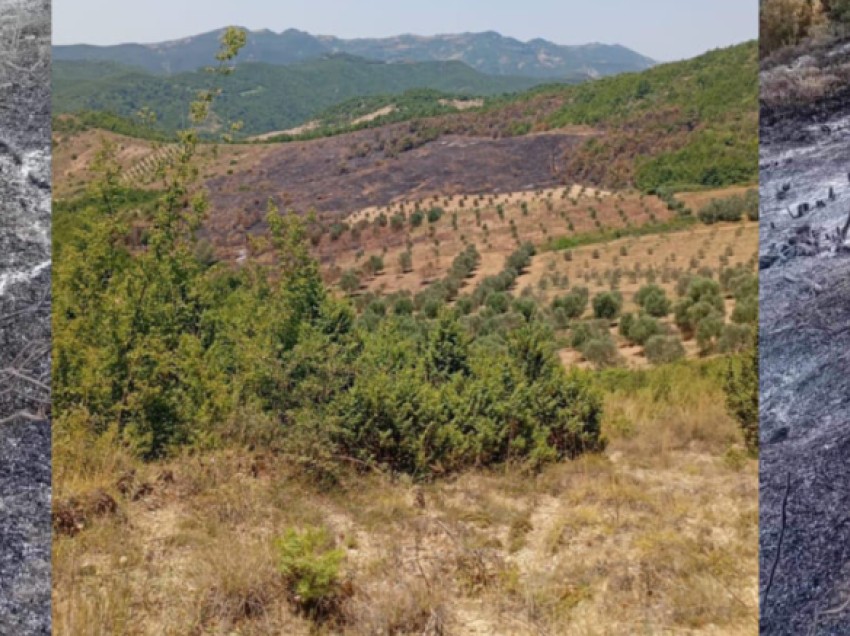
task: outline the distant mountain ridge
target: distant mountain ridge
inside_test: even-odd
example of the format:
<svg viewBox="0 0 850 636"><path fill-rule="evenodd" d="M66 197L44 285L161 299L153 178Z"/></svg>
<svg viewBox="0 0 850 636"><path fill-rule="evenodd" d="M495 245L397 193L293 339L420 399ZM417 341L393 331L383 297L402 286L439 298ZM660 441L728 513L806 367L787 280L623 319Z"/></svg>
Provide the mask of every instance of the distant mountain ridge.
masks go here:
<svg viewBox="0 0 850 636"><path fill-rule="evenodd" d="M298 63L332 53L346 53L369 59L391 62L411 61L432 62L461 61L480 72L495 75L519 75L541 79L571 79L600 77L626 72L642 71L656 65L653 60L623 46L602 44L560 45L539 38L526 42L494 32L451 34L430 36L402 35L387 38L343 39L332 36L317 36L295 29L288 29L280 33L267 30L248 31L248 41L240 56L241 61L283 65ZM86 45L57 45L53 47L53 59L61 61L110 61L143 68L152 72L170 74L195 70L209 64L218 47L221 29L171 41L147 44L132 43L106 46Z"/></svg>

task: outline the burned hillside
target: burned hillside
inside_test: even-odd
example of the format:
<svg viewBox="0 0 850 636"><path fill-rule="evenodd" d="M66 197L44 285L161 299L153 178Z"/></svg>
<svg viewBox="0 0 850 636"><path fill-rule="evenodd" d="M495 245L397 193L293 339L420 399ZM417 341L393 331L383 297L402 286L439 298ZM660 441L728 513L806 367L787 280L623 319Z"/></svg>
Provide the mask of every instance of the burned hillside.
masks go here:
<svg viewBox="0 0 850 636"><path fill-rule="evenodd" d="M846 244L850 196L850 96L846 81L850 67L850 43L845 40L798 47L769 59L762 69L761 176L761 296L761 578L762 632L773 634L847 634L850 574L846 509L850 503L850 470L846 463L850 434L850 382L844 353L850 344L848 304L850 257Z"/></svg>

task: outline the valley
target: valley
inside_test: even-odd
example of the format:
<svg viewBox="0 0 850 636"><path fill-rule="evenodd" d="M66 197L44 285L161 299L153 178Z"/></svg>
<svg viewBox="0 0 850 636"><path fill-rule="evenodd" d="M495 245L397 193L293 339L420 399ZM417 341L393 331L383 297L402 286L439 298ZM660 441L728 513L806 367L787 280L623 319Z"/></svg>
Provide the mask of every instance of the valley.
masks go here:
<svg viewBox="0 0 850 636"><path fill-rule="evenodd" d="M209 136L174 138L110 115L57 114L54 130L54 254L57 264L55 482L53 509L53 623L58 634L285 634L473 636L620 636L627 633L742 636L755 633L758 620L758 469L753 418L759 210L755 196L755 44L750 42L691 60L574 86L554 86L478 100L408 93L357 98L326 109L320 125L262 139L217 143ZM222 45L238 50L239 31L229 31ZM256 126L250 133L276 133L285 127Z"/></svg>

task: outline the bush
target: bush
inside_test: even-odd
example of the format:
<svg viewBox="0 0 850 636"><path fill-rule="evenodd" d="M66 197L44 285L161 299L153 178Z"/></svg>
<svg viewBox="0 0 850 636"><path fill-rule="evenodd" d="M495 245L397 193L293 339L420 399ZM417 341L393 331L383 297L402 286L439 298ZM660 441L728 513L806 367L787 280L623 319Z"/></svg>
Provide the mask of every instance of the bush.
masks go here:
<svg viewBox="0 0 850 636"><path fill-rule="evenodd" d="M672 363L685 357L686 353L684 347L680 338L676 336L670 336L656 335L649 338L644 347L644 351L647 359L651 364L656 365L667 364Z"/></svg>
<svg viewBox="0 0 850 636"><path fill-rule="evenodd" d="M513 311L523 316L526 321L531 321L537 312L537 306L535 300L528 298L515 299L512 306Z"/></svg>
<svg viewBox="0 0 850 636"><path fill-rule="evenodd" d="M369 259L367 264L369 271L374 274L378 274L384 270L384 261L382 257L378 255L371 255Z"/></svg>
<svg viewBox="0 0 850 636"><path fill-rule="evenodd" d="M718 348L721 353L737 353L749 348L752 344L752 330L748 325L728 324L723 327L723 330L717 344Z"/></svg>
<svg viewBox="0 0 850 636"><path fill-rule="evenodd" d="M685 338L689 338L698 333L700 323L705 319L712 318L703 328L703 344L710 348L715 337L719 337L725 313L725 303L721 294L720 284L710 279L699 277L691 277L688 281L686 297L675 306L675 322Z"/></svg>
<svg viewBox="0 0 850 636"><path fill-rule="evenodd" d="M614 340L610 338L592 339L585 343L582 350L585 359L594 365L598 369L613 367L618 365L620 361L620 357L618 348Z"/></svg>
<svg viewBox="0 0 850 636"><path fill-rule="evenodd" d="M427 218L429 223L433 224L440 220L444 213L443 209L439 207L432 207L428 212Z"/></svg>
<svg viewBox="0 0 850 636"><path fill-rule="evenodd" d="M341 276L339 284L341 289L346 293L350 294L356 291L360 288L360 279L356 271L352 269L348 269Z"/></svg>
<svg viewBox="0 0 850 636"><path fill-rule="evenodd" d="M421 226L424 220L424 215L420 210L416 210L410 215L409 219L411 227L417 228Z"/></svg>
<svg viewBox="0 0 850 636"><path fill-rule="evenodd" d="M650 284L642 287L637 293L635 297L635 302L650 316L657 318L661 318L665 317L670 313L671 307L671 303L662 288L654 284Z"/></svg>
<svg viewBox="0 0 850 636"><path fill-rule="evenodd" d="M618 292L604 292L593 298L593 308L595 316L600 319L605 319L612 320L618 316L622 307L622 295Z"/></svg>
<svg viewBox="0 0 850 636"><path fill-rule="evenodd" d="M646 315L643 315L636 319L631 326L628 333L629 340L639 345L644 345L651 337L663 334L661 326L656 319Z"/></svg>
<svg viewBox="0 0 850 636"><path fill-rule="evenodd" d="M400 254L399 259L399 264L401 269L403 273L407 273L413 270L412 254L408 249Z"/></svg>
<svg viewBox="0 0 850 636"><path fill-rule="evenodd" d="M412 299L407 296L403 296L396 299L393 305L393 315L412 315L414 310L414 304Z"/></svg>
<svg viewBox="0 0 850 636"><path fill-rule="evenodd" d="M341 550L333 548L331 534L324 528L307 528L300 532L290 527L276 543L279 554L279 569L291 592L301 605L308 610L316 610L332 602L338 594L340 568L345 558L345 553Z"/></svg>
<svg viewBox="0 0 850 636"><path fill-rule="evenodd" d="M469 342L451 312L444 312L419 344L402 335L391 317L382 323L377 332L365 339L358 369L349 388L341 393L330 414L330 427L341 454L401 472L426 474L437 463L449 471L472 465L486 466L513 458L538 465L603 447L599 429L602 403L598 394L591 388L590 377L577 371L566 373L557 358L551 332L540 324L530 323L506 335L504 347L493 347Z"/></svg>
<svg viewBox="0 0 850 636"><path fill-rule="evenodd" d="M621 316L618 330L621 337L629 340L629 335L631 328L634 324L636 319L635 315L631 313L628 313Z"/></svg>
<svg viewBox="0 0 850 636"><path fill-rule="evenodd" d="M490 310L497 314L502 314L508 311L510 304L510 298L506 293L500 292L491 294L487 299L486 305Z"/></svg>
<svg viewBox="0 0 850 636"><path fill-rule="evenodd" d="M747 449L753 454L757 454L759 446L759 352L757 337L753 337L754 345L747 353L731 358L727 368L724 385L727 401L727 408L732 417L738 421L742 431Z"/></svg>
<svg viewBox="0 0 850 636"><path fill-rule="evenodd" d="M589 292L586 288L574 288L570 293L562 297L554 299L552 303L552 309L555 310L561 309L568 319L578 319L584 314L588 306Z"/></svg>
<svg viewBox="0 0 850 636"><path fill-rule="evenodd" d="M571 338L571 346L577 350L581 351L586 343L591 340L610 339L610 333L607 325L607 321L589 321L578 324L573 331Z"/></svg>
<svg viewBox="0 0 850 636"><path fill-rule="evenodd" d="M743 195L736 195L720 199L713 199L698 212L698 217L703 223L710 224L718 222L740 222L744 216L751 219L758 218L758 209L759 201L757 192L753 190Z"/></svg>
<svg viewBox="0 0 850 636"><path fill-rule="evenodd" d="M718 340L721 336L724 328L724 324L721 317L713 313L699 320L696 330L697 343L701 354L706 355L710 353L714 350Z"/></svg>

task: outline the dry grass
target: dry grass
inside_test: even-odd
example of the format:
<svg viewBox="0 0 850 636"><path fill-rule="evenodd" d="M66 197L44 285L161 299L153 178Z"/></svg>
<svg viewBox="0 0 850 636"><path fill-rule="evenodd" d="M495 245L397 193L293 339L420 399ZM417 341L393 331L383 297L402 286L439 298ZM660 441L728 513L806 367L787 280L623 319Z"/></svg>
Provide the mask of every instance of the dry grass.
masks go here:
<svg viewBox="0 0 850 636"><path fill-rule="evenodd" d="M283 458L233 450L158 464L140 465L108 443L72 443L58 434L55 455L57 500L103 488L118 500L121 514L96 518L75 536L55 533L53 549L54 631L61 635L140 634L384 634L619 635L628 633L740 635L757 633L758 463L741 455L739 435L710 374L688 367L656 373L643 389L611 389L607 394L605 431L611 442L606 454L557 465L534 477L506 469L420 485L373 475L347 475L337 490L319 490L302 480ZM273 541L286 527L326 526L347 556L342 571L343 599L328 621L317 625L298 613L279 574ZM139 498L121 494L122 475L133 468L135 482L151 484Z"/></svg>

